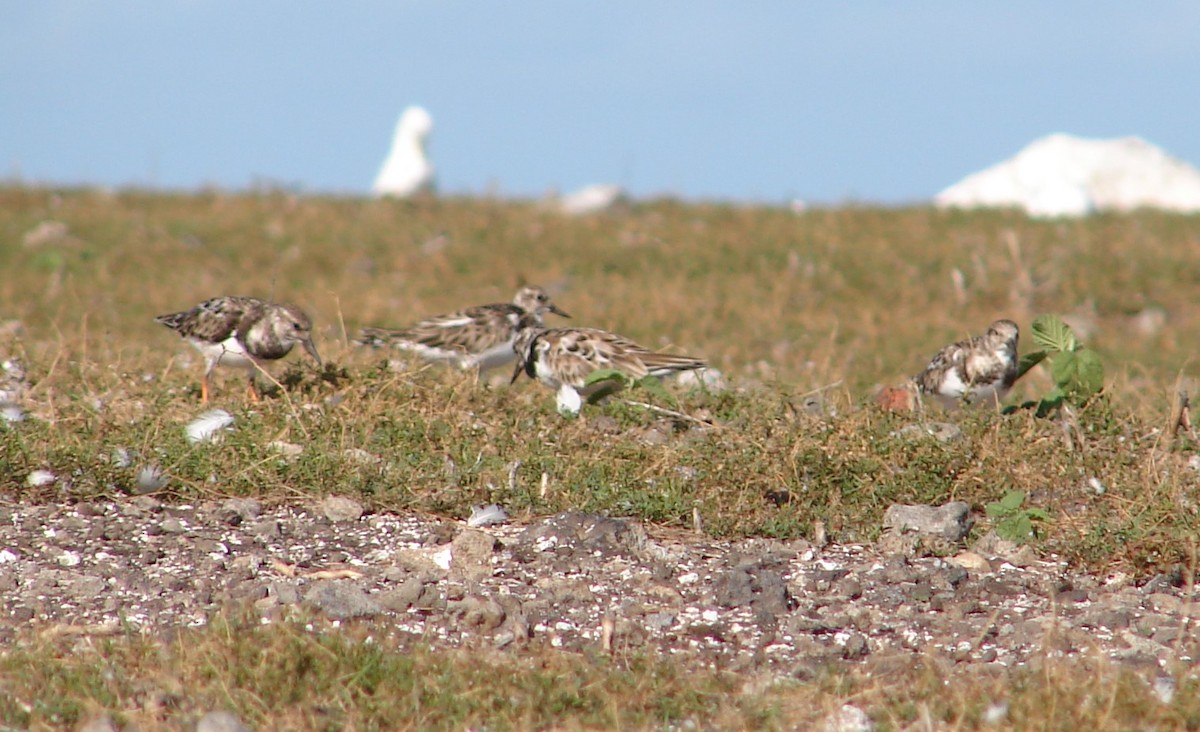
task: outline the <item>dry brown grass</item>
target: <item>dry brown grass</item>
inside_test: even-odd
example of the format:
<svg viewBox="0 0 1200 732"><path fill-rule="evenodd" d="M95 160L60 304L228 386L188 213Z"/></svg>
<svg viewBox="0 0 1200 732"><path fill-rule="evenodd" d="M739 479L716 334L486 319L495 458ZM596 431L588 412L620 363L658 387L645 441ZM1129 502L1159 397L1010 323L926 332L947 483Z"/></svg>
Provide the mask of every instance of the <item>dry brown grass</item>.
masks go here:
<svg viewBox="0 0 1200 732"><path fill-rule="evenodd" d="M0 493L24 501L126 495L141 464L159 464L170 478L164 498L253 494L267 501L292 501L331 492L352 494L379 508L417 510L463 517L472 503L498 501L520 518L579 508L687 526L698 507L707 531L720 535L807 536L821 519L835 541L870 540L888 503L967 500L978 509L1015 489L1050 514L1035 545L1086 566L1146 573L1193 565L1200 518L1191 437L1174 442L1165 435L1176 390L1192 386L1200 329L1193 291L1200 280L1200 219L1147 213L1065 222L1032 222L1014 213L950 213L921 208L816 210L800 215L778 209L649 202L627 214L570 219L524 204L472 200L370 201L211 193L196 196L0 189L0 321L20 320L24 335L0 339L0 351L24 359L35 382L25 404L35 418L0 432ZM742 387L726 394L680 393L679 410L714 421L709 429L618 403L589 409L579 421L564 421L553 411L551 394L535 385L492 386L440 369L392 370L348 342L362 325L399 325L469 304L506 300L523 281L544 284L578 324L614 329L644 343L706 357ZM742 704L719 673L654 687L644 668L628 681L681 706L674 720L729 712L746 725L796 719L796 710L860 697L899 727L931 714L952 729L976 727L987 699L1006 694L1013 700L1008 723L1023 728L1046 705L1071 710L1043 729L1122 729L1143 713L1161 728L1196 726L1197 709L1154 707L1137 684L1110 670L1078 676L1072 666L1047 663L1046 672L991 681L960 680L942 670L903 677L901 687L845 676L821 686L772 687ZM870 406L872 389L919 370L940 346L1006 316L1026 327L1039 312L1070 316L1086 343L1103 355L1109 375L1105 397L1074 415L1073 431L1029 412L954 414L963 438L947 444L894 437L914 416L885 414ZM217 404L235 413L238 427L216 451L187 445L180 426L197 414L198 357L151 318L220 294L250 294L301 303L318 323L318 346L344 375L335 384L295 367L285 390L255 407L244 403L237 378L218 379ZM588 715L565 715L566 727L649 726L654 713L620 708L624 697L593 694L620 673L551 658L554 674L577 674ZM134 640L99 649L100 655L136 653L149 672L194 673L194 664L158 659L164 648ZM404 725L357 697L335 703L364 727ZM461 683L465 661L423 657L417 671ZM26 247L23 236L47 219L66 223L64 238ZM282 705L288 717L255 720L315 730L317 716ZM1050 383L1037 369L1018 385L1018 398L1037 398ZM24 483L28 471L44 467L68 479L38 490ZM301 458L283 462L265 446L273 439L305 445ZM71 704L92 697L94 681L72 681ZM39 663L73 662L50 647L29 651ZM135 456L132 468L119 468L110 457L120 447ZM550 725L540 718L513 716L512 727ZM212 631L213 654L235 653ZM380 460L365 463L346 451L363 450ZM650 429L668 435L665 445L645 438ZM10 706L5 720L34 719ZM444 718L461 727L482 716ZM230 679L213 678L212 690L230 688Z"/></svg>

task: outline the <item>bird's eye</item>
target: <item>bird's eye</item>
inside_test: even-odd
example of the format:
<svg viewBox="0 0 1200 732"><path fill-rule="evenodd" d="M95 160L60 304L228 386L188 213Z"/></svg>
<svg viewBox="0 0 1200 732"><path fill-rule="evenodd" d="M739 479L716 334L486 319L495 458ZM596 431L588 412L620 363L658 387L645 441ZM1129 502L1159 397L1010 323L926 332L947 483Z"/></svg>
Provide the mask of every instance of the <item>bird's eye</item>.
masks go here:
<svg viewBox="0 0 1200 732"><path fill-rule="evenodd" d="M294 330L300 330L302 329L302 325L298 322L294 322L293 325Z"/></svg>

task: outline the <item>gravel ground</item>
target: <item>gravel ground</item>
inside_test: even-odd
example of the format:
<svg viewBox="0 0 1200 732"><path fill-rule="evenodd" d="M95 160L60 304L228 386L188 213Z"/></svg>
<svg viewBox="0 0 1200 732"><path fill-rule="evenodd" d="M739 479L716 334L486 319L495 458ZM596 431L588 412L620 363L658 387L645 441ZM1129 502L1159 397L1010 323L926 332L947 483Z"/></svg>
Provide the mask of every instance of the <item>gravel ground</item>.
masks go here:
<svg viewBox="0 0 1200 732"><path fill-rule="evenodd" d="M0 643L25 631L102 633L131 625L151 634L199 624L231 605L251 605L268 618L280 618L299 605L336 621L376 625L381 635L407 636L436 646L507 649L542 647L647 650L719 667L804 677L829 664L909 664L933 657L948 665L1015 667L1047 653L1064 656L1100 653L1155 679L1172 661L1195 659L1200 602L1166 575L1138 584L1123 576L1092 577L993 539L947 558L909 556L915 543L890 536L873 547L759 540L721 541L594 515L567 513L522 525L512 523L478 528L418 515L367 514L352 500L332 498L313 506L266 506L248 498L192 505L169 504L144 496L121 501L55 505L0 505Z"/></svg>

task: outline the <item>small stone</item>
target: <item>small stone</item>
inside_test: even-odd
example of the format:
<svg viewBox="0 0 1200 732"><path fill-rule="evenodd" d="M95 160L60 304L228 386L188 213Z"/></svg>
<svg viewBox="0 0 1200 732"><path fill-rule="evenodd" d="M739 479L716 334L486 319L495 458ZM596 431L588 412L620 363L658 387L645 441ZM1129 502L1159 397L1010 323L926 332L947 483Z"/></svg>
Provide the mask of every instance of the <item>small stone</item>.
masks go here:
<svg viewBox="0 0 1200 732"><path fill-rule="evenodd" d="M262 511L262 505L257 499L249 498L229 498L221 503L218 513L224 523L231 525L239 525L244 522L258 517Z"/></svg>
<svg viewBox="0 0 1200 732"><path fill-rule="evenodd" d="M487 631L494 631L502 625L506 617L505 609L497 602L490 598L474 596L467 596L463 600L447 603L447 613L465 627Z"/></svg>
<svg viewBox="0 0 1200 732"><path fill-rule="evenodd" d="M77 732L118 732L113 719L106 714L101 715L90 719L77 728Z"/></svg>
<svg viewBox="0 0 1200 732"><path fill-rule="evenodd" d="M972 551L964 551L946 560L950 563L971 572L981 573L989 573L993 570L990 563L984 556Z"/></svg>
<svg viewBox="0 0 1200 732"><path fill-rule="evenodd" d="M893 530L900 533L911 531L924 534L930 534L954 541L960 540L969 532L973 522L970 516L970 509L967 503L960 501L955 501L939 506L894 504L887 509L884 518L884 528Z"/></svg>
<svg viewBox="0 0 1200 732"><path fill-rule="evenodd" d="M838 583L837 588L837 594L842 597L853 600L861 597L863 591L862 584L857 579L847 578Z"/></svg>
<svg viewBox="0 0 1200 732"><path fill-rule="evenodd" d="M451 570L461 576L471 579L483 579L492 575L491 560L497 544L496 539L489 533L476 529L463 530L451 543Z"/></svg>
<svg viewBox="0 0 1200 732"><path fill-rule="evenodd" d="M397 587L381 594L377 598L380 605L389 611L398 612L405 612L409 607L418 606L426 589L427 583L418 576L411 575Z"/></svg>
<svg viewBox="0 0 1200 732"><path fill-rule="evenodd" d="M1174 595L1163 593L1153 593L1148 597L1146 602L1147 606L1157 612L1170 614L1178 612L1182 606L1182 600Z"/></svg>
<svg viewBox="0 0 1200 732"><path fill-rule="evenodd" d="M857 660L863 658L869 654L870 650L867 638L861 633L852 633L842 648L842 658L849 660Z"/></svg>
<svg viewBox="0 0 1200 732"><path fill-rule="evenodd" d="M301 445L280 440L271 441L266 447L280 454L285 460L290 461L300 456L305 448Z"/></svg>
<svg viewBox="0 0 1200 732"><path fill-rule="evenodd" d="M337 523L358 521L362 516L364 512L363 506L355 500L341 496L332 495L325 498L320 505L321 512L333 523Z"/></svg>
<svg viewBox="0 0 1200 732"><path fill-rule="evenodd" d="M304 602L315 607L333 619L342 619L377 615L383 610L376 601L351 581L338 580L340 581L322 581L315 584L304 594Z"/></svg>
<svg viewBox="0 0 1200 732"><path fill-rule="evenodd" d="M54 473L48 470L34 470L27 475L26 482L30 487L40 487L54 483L57 478Z"/></svg>
<svg viewBox="0 0 1200 732"><path fill-rule="evenodd" d="M875 726L865 711L853 705L845 704L839 709L825 716L820 728L824 732L871 732L875 731Z"/></svg>
<svg viewBox="0 0 1200 732"><path fill-rule="evenodd" d="M196 725L196 732L251 732L237 716L227 711L218 711L205 714Z"/></svg>

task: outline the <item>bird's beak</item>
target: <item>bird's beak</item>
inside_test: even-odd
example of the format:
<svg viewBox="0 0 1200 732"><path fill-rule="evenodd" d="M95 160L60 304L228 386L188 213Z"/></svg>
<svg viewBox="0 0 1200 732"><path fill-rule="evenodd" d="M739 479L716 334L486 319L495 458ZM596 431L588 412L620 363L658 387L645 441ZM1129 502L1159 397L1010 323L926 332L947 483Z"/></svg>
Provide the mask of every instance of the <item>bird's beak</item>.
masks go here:
<svg viewBox="0 0 1200 732"><path fill-rule="evenodd" d="M553 313L566 318L572 317L566 312L561 309L557 306L552 303L547 308L549 312Z"/></svg>
<svg viewBox="0 0 1200 732"><path fill-rule="evenodd" d="M310 336L302 342L305 350L316 362L319 367L323 366L323 362Z"/></svg>
<svg viewBox="0 0 1200 732"><path fill-rule="evenodd" d="M524 368L524 362L519 357L515 368L512 376L510 380L510 386L516 382Z"/></svg>

